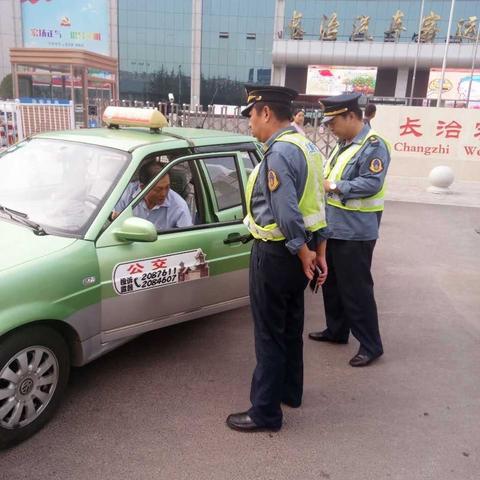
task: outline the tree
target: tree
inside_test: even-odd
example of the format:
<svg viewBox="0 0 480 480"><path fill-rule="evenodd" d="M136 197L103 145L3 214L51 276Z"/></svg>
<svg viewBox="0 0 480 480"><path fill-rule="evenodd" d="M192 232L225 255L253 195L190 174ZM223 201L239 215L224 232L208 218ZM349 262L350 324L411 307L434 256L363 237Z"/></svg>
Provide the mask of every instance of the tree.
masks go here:
<svg viewBox="0 0 480 480"><path fill-rule="evenodd" d="M169 72L162 66L160 70L149 75L150 80L147 89L147 94L150 100L155 102L164 101L164 102L168 101L168 94L173 92L176 103L188 103L190 95L190 84L191 80L189 76L181 73L180 68L176 73L173 69Z"/></svg>
<svg viewBox="0 0 480 480"><path fill-rule="evenodd" d="M238 105L242 105L246 102L244 83L236 80L232 80L228 78L217 77L205 78L202 74L201 79L201 102L204 106L208 106L211 103L215 104Z"/></svg>
<svg viewBox="0 0 480 480"><path fill-rule="evenodd" d="M0 98L13 98L13 87L12 74L7 74L2 80L0 84Z"/></svg>

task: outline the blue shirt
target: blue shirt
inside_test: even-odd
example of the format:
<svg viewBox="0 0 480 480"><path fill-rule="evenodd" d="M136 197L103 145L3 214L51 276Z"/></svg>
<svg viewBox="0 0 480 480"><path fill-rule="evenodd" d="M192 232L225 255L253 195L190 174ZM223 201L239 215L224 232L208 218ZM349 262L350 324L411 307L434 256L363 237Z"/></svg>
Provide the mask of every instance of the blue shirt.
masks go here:
<svg viewBox="0 0 480 480"><path fill-rule="evenodd" d="M175 228L187 227L192 225L192 221L188 206L184 199L174 191L170 189L164 201L161 205L156 205L150 210L143 199L133 208L133 214L138 217L148 220L154 224L157 231L165 230ZM132 182L127 187L121 198L115 207L115 211L120 212L141 192L138 182Z"/></svg>
<svg viewBox="0 0 480 480"><path fill-rule="evenodd" d="M369 197L379 192L383 186L390 161L390 155L384 142L379 138L375 141L367 141L366 145L349 161L344 170L340 181L336 182L342 202L352 199ZM327 205L327 220L331 238L346 240L373 240L377 239L382 212L365 212L351 211ZM361 143L370 130L369 126L365 125L357 136L348 144L343 141L338 145L345 150L352 145ZM371 161L375 159L381 160L383 168L381 172L375 173L370 170Z"/></svg>
<svg viewBox="0 0 480 480"><path fill-rule="evenodd" d="M260 164L258 176L253 189L251 205L252 214L256 223L261 226L276 223L286 239L286 246L291 254L297 254L299 249L306 243L314 249L317 243L328 237L326 228L317 231L312 234L306 230L298 204L303 194L307 178L307 163L303 153L296 145L285 142L275 142L277 137L286 132L297 133L291 126L277 131L266 143L265 157ZM269 191L267 178L268 170L274 170L280 184L273 192Z"/></svg>

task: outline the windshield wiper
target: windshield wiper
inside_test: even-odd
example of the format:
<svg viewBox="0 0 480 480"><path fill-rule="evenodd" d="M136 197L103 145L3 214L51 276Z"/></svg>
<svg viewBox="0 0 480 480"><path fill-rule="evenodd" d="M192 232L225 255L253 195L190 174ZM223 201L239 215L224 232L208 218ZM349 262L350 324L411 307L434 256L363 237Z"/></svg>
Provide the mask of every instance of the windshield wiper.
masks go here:
<svg viewBox="0 0 480 480"><path fill-rule="evenodd" d="M17 211L4 206L0 205L0 212L7 214L10 218L12 220L22 224L28 226L33 229L34 233L38 235L47 235L47 232L37 223L29 219L27 213Z"/></svg>

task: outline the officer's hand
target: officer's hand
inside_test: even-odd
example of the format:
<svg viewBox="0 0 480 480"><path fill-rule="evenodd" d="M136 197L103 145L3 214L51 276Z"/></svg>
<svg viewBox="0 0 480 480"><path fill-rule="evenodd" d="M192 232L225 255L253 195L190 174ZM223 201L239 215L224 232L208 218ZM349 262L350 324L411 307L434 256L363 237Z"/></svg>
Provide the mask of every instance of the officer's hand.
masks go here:
<svg viewBox="0 0 480 480"><path fill-rule="evenodd" d="M325 193L340 193L339 189L337 187L333 189L331 187L331 182L328 180L323 180L324 188Z"/></svg>
<svg viewBox="0 0 480 480"><path fill-rule="evenodd" d="M319 268L320 268L321 272L321 273L318 278L317 283L318 285L322 285L325 283L328 273L328 268L325 256L319 255L317 253L316 258L316 263Z"/></svg>
<svg viewBox="0 0 480 480"><path fill-rule="evenodd" d="M316 262L316 253L312 251L308 248L306 244L304 244L299 251L298 255L302 263L303 270L306 276L309 280L313 280L315 270Z"/></svg>

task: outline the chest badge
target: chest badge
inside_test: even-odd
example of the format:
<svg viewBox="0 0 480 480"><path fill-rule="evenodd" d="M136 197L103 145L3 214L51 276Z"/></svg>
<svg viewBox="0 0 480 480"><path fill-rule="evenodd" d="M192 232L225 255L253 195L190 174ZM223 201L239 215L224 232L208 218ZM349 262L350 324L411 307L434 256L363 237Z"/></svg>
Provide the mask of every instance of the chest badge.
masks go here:
<svg viewBox="0 0 480 480"><path fill-rule="evenodd" d="M280 180L279 182L278 176L274 170L269 170L268 173L268 187L271 192L275 191L279 186L280 184Z"/></svg>

